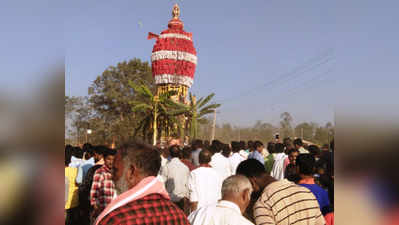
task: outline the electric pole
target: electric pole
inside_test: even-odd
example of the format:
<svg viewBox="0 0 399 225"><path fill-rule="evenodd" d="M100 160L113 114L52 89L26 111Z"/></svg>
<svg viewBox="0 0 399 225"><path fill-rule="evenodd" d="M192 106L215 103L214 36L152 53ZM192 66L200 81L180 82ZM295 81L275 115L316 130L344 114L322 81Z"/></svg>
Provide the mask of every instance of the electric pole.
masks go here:
<svg viewBox="0 0 399 225"><path fill-rule="evenodd" d="M216 119L216 110L214 110L214 115L212 127L211 139L210 142L212 142L214 140L215 136Z"/></svg>

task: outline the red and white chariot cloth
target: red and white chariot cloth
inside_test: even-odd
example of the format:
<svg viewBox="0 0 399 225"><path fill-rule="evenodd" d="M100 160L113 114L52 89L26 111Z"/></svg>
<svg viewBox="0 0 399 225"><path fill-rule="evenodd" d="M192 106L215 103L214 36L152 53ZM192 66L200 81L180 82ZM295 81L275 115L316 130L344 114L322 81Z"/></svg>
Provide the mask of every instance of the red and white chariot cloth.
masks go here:
<svg viewBox="0 0 399 225"><path fill-rule="evenodd" d="M156 84L180 84L189 87L193 84L194 75L197 63L197 57L192 38L192 34L183 30L183 23L179 18L174 18L168 22L168 30L162 31L160 36L149 32L148 39L156 38L156 42L153 48L151 59L152 65L152 73Z"/></svg>

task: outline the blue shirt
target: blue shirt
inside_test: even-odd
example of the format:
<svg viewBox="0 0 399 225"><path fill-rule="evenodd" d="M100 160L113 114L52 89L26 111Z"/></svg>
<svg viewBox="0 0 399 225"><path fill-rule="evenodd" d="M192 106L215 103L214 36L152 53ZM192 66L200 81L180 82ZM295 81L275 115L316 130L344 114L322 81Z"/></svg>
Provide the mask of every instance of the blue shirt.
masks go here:
<svg viewBox="0 0 399 225"><path fill-rule="evenodd" d="M256 150L255 150L249 154L248 159L255 159L262 163L263 166L264 164L264 159L262 155Z"/></svg>
<svg viewBox="0 0 399 225"><path fill-rule="evenodd" d="M325 214L326 210L328 210L328 206L330 205L327 191L326 191L318 185L316 184L298 184L309 189L315 196L318 202L322 213Z"/></svg>
<svg viewBox="0 0 399 225"><path fill-rule="evenodd" d="M95 165L95 162L94 157L91 157L91 158L85 161L80 165L78 169L78 173L76 178L76 182L77 184L81 184L83 180L83 179L87 173L90 168Z"/></svg>

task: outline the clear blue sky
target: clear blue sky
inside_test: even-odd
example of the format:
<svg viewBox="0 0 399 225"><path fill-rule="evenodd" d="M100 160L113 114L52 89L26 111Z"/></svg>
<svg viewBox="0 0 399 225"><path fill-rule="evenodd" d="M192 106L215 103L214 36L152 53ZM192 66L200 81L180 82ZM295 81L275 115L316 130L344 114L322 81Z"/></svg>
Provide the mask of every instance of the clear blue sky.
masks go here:
<svg viewBox="0 0 399 225"><path fill-rule="evenodd" d="M40 0L36 2L27 1L21 7L19 3L9 3L13 10L2 7L0 13L8 19L2 21L2 29L8 31L5 42L0 42L1 49L9 54L1 54L2 70L7 74L16 74L5 79L9 83L18 82L27 70L37 71L46 63L59 56L59 52L65 53L66 95L85 96L90 83L109 66L136 57L149 62L154 40L146 40L148 32L158 33L167 28L173 4L178 2L181 8L181 18L185 25L185 30L193 33L194 43L198 53L198 63L192 92L199 96L216 93L215 101L223 104L218 115L218 122L230 122L235 125L250 126L257 120L277 123L281 112L288 111L293 115L295 122L312 121L323 123L334 120L334 111L337 104L355 108L353 102L368 103L377 101L382 105L392 103L391 96L397 96L397 87L399 80L397 73L399 31L397 27L399 1L330 1L310 0L306 1L258 0L247 1L237 0L226 1L194 0L145 0L140 1L126 0L107 1L103 0L71 1L60 3ZM61 31L61 37L57 39L54 30ZM17 63L18 59L24 62L23 66ZM44 50L44 46L57 49ZM326 62L316 61L318 57Z"/></svg>

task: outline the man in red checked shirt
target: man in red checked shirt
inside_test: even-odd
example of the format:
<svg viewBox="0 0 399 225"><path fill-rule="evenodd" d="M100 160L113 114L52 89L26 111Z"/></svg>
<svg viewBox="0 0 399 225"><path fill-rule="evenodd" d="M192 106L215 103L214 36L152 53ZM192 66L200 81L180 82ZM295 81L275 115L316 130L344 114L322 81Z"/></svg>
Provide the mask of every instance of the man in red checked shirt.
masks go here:
<svg viewBox="0 0 399 225"><path fill-rule="evenodd" d="M115 185L112 179L112 170L116 151L111 149L106 149L104 152L104 165L98 169L96 171L93 177L93 182L91 187L90 196L90 203L93 208L92 220L94 221L97 217L105 208L116 196L116 192Z"/></svg>
<svg viewBox="0 0 399 225"><path fill-rule="evenodd" d="M122 146L115 157L113 178L117 189L120 195L110 203L98 217L93 225L151 225L155 224L172 225L178 224L183 225L191 225L183 211L171 201L170 197L163 184L157 176L161 166L161 160L160 153L152 146L139 143L131 143Z"/></svg>

